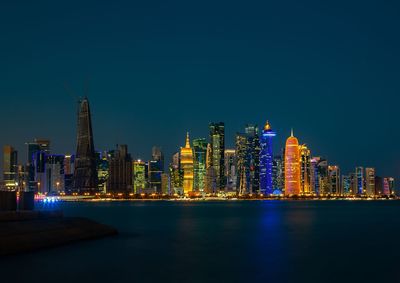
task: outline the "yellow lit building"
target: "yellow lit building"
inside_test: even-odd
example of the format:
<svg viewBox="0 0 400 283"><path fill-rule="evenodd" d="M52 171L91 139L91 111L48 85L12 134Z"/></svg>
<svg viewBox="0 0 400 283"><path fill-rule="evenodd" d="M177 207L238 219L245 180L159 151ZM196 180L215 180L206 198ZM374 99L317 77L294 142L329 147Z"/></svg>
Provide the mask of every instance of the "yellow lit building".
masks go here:
<svg viewBox="0 0 400 283"><path fill-rule="evenodd" d="M285 196L295 195L299 195L301 192L301 173L300 158L300 154L299 143L297 138L293 136L293 130L291 136L287 139L286 143L285 152Z"/></svg>
<svg viewBox="0 0 400 283"><path fill-rule="evenodd" d="M180 153L181 158L180 161L180 166L183 171L183 192L185 195L193 191L194 167L193 169L193 151L191 147L190 146L189 133L187 133L186 142L185 147L181 148Z"/></svg>
<svg viewBox="0 0 400 283"><path fill-rule="evenodd" d="M311 193L311 155L310 151L306 145L301 145L299 148L300 152L300 156L301 176L301 194L308 195Z"/></svg>

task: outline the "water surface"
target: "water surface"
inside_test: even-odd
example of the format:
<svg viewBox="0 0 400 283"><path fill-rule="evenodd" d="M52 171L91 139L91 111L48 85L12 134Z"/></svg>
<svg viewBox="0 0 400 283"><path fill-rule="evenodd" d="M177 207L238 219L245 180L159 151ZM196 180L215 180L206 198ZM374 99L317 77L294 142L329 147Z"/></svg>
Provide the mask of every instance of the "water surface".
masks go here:
<svg viewBox="0 0 400 283"><path fill-rule="evenodd" d="M120 236L70 245L64 247L0 259L0 277L9 279L3 282L177 282L372 282L400 282L400 249L398 245L400 234L400 202L396 201L258 201L202 202L136 201L132 202L79 202L58 204L67 216L84 216L115 227L119 230Z"/></svg>

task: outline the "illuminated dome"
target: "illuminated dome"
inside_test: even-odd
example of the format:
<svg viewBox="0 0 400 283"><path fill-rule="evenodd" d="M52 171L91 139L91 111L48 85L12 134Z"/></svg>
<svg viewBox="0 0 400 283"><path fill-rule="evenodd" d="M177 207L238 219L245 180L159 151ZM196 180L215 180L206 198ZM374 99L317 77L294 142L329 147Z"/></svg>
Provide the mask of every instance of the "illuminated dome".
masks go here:
<svg viewBox="0 0 400 283"><path fill-rule="evenodd" d="M266 123L264 127L264 130L267 131L271 130L271 125L270 127L269 121L266 121Z"/></svg>

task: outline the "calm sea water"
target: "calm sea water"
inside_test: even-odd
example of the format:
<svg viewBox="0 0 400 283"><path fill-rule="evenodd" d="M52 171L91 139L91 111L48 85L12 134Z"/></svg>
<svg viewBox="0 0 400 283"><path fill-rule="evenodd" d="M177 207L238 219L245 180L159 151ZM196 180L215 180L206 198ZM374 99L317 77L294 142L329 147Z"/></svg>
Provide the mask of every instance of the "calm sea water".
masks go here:
<svg viewBox="0 0 400 283"><path fill-rule="evenodd" d="M110 202L98 203L83 202L58 204L67 216L84 216L115 227L119 230L120 236L93 241L84 242L50 250L0 259L0 274L1 282L210 282L400 282L400 248L398 244L400 235L400 201L241 201L233 202L139 202Z"/></svg>

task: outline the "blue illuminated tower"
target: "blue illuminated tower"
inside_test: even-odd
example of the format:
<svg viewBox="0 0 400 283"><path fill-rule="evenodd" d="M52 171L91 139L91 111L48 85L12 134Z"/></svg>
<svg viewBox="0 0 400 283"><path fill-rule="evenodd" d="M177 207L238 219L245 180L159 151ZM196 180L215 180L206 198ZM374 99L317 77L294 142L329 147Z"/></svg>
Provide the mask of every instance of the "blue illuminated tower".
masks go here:
<svg viewBox="0 0 400 283"><path fill-rule="evenodd" d="M273 146L272 141L276 134L272 129L268 121L267 121L262 132L260 146L261 144L260 161L260 192L267 195L271 195L274 191L272 175L273 175Z"/></svg>

